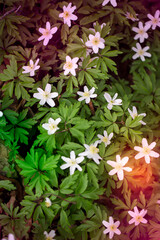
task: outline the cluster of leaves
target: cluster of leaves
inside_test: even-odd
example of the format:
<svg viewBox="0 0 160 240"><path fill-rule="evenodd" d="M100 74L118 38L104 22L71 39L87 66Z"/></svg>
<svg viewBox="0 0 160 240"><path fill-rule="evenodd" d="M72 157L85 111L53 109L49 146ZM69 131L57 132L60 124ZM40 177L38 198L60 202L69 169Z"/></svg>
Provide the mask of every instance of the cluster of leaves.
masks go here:
<svg viewBox="0 0 160 240"><path fill-rule="evenodd" d="M134 145L140 145L143 137L148 138L149 142L156 140L156 148L160 147L159 135L160 113L160 72L158 65L160 60L158 47L160 43L158 30L149 31L150 38L146 41L151 48L152 57L144 62L140 60L133 61L131 47L135 45L132 28L137 25L124 16L128 11L134 15L138 12L140 21L145 21L148 11L140 1L132 1L126 0L122 3L118 0L118 7L114 8L109 4L102 8L102 1L79 1L75 0L71 3L77 7L75 13L79 19L74 22L70 28L59 18L63 5L68 5L69 1L64 2L45 0L8 0L0 2L2 9L0 20L0 87L1 101L0 110L4 113L0 120L0 197L1 209L0 224L2 228L2 237L6 237L9 233L13 233L17 239L45 239L44 231L56 230L56 239L62 240L67 239L91 239L95 240L108 239L108 235L103 235L104 227L101 222L111 216L121 222L120 226L121 236L115 235L115 239L129 239L136 240L149 238L159 240L160 209L157 203L159 197L159 180L160 174L158 168L159 163L157 159L147 166L140 161L135 161ZM82 172L77 170L70 177L68 169L63 171L60 167L63 163L62 156L69 157L71 151L75 151L76 156L85 150L84 143L89 145L99 140L97 134L103 134L105 130L109 134L113 132L113 137L109 146L105 146L104 142L98 144L99 154L102 159L98 165L91 159L85 158L81 164ZM132 173L125 173L124 181L119 181L115 175L111 178L108 173L110 168L106 160L114 160L117 154L129 157L128 165L133 169ZM46 104L41 106L33 96L38 87L44 89L47 83L52 84L52 92L58 92L58 97L55 101L56 107L50 107ZM128 224L129 218L128 211L133 209L136 205L140 209L147 209L148 224L136 226ZM105 41L105 48L100 50L97 54L88 52L85 43L88 39L89 34L94 34L94 31L99 33ZM59 29L45 48L39 40L39 27L44 27L47 21ZM81 63L76 70L76 77L70 74L65 76L63 72L63 65L67 55L78 58ZM77 92L82 90L86 84L88 88L95 87L97 96L88 105L83 101L79 103ZM26 65L30 59L34 60L40 58L40 68L33 77L22 73L22 66ZM59 129L51 136L41 125L47 123L49 118L55 119L60 118ZM104 95L105 91L113 97L116 92L122 100L122 105L116 106L109 110ZM137 107L138 113L146 113L146 119L139 115L133 119L128 112L133 106ZM51 206L47 207L44 200L48 197L51 201ZM142 119L147 123L144 127L140 122ZM149 10L154 14L156 7ZM102 22L107 24L101 28Z"/></svg>

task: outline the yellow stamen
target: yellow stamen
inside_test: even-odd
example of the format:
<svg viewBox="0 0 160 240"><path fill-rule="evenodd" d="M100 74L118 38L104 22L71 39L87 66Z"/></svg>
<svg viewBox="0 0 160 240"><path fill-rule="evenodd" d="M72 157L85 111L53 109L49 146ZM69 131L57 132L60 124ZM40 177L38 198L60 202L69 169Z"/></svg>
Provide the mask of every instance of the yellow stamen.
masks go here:
<svg viewBox="0 0 160 240"><path fill-rule="evenodd" d="M65 64L66 68L71 69L73 68L73 63L72 62L68 62Z"/></svg>
<svg viewBox="0 0 160 240"><path fill-rule="evenodd" d="M90 146L90 152L93 154L97 154L99 151L99 149L94 146Z"/></svg>
<svg viewBox="0 0 160 240"><path fill-rule="evenodd" d="M66 18L70 17L70 13L67 11L65 11L64 14L64 18Z"/></svg>
<svg viewBox="0 0 160 240"><path fill-rule="evenodd" d="M85 97L89 97L90 96L89 92L84 92L83 96Z"/></svg>
<svg viewBox="0 0 160 240"><path fill-rule="evenodd" d="M102 141L105 143L108 143L109 141L110 140L106 137L103 137Z"/></svg>
<svg viewBox="0 0 160 240"><path fill-rule="evenodd" d="M146 147L143 148L143 153L145 154L149 154L151 150L150 148Z"/></svg>
<svg viewBox="0 0 160 240"><path fill-rule="evenodd" d="M144 55L144 52L141 48L138 52L139 55Z"/></svg>
<svg viewBox="0 0 160 240"><path fill-rule="evenodd" d="M95 37L92 39L92 44L94 45L98 45L100 42L99 38Z"/></svg>

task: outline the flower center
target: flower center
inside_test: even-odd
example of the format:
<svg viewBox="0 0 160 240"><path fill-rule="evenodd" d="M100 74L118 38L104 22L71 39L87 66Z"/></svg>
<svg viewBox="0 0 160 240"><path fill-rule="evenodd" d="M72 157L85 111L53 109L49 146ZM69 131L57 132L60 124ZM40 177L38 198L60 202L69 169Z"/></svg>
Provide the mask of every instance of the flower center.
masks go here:
<svg viewBox="0 0 160 240"><path fill-rule="evenodd" d="M46 29L43 35L46 36L48 36L50 34L50 30Z"/></svg>
<svg viewBox="0 0 160 240"><path fill-rule="evenodd" d="M136 216L136 221L138 221L140 223L142 220L142 216L138 215L140 216Z"/></svg>
<svg viewBox="0 0 160 240"><path fill-rule="evenodd" d="M133 115L133 118L137 117L137 114L135 112Z"/></svg>
<svg viewBox="0 0 160 240"><path fill-rule="evenodd" d="M143 150L144 155L145 154L149 154L151 149L147 147L144 147Z"/></svg>
<svg viewBox="0 0 160 240"><path fill-rule="evenodd" d="M134 17L130 12L129 16L131 20L135 18Z"/></svg>
<svg viewBox="0 0 160 240"><path fill-rule="evenodd" d="M93 46L94 45L98 45L100 42L99 38L95 37L94 37L92 41Z"/></svg>
<svg viewBox="0 0 160 240"><path fill-rule="evenodd" d="M90 152L93 154L97 154L99 151L99 149L94 146L90 146Z"/></svg>
<svg viewBox="0 0 160 240"><path fill-rule="evenodd" d="M45 92L41 95L43 95L43 97L47 99L48 98L49 98L50 93L46 92Z"/></svg>
<svg viewBox="0 0 160 240"><path fill-rule="evenodd" d="M70 13L67 11L65 11L64 14L64 18L69 18L70 17Z"/></svg>
<svg viewBox="0 0 160 240"><path fill-rule="evenodd" d="M157 24L158 23L158 19L157 18L153 18L152 21L153 24Z"/></svg>
<svg viewBox="0 0 160 240"><path fill-rule="evenodd" d="M70 159L70 163L71 165L75 165L76 164L76 160L74 159Z"/></svg>
<svg viewBox="0 0 160 240"><path fill-rule="evenodd" d="M113 225L110 226L110 230L113 231L115 231L117 228L117 226L113 224Z"/></svg>
<svg viewBox="0 0 160 240"><path fill-rule="evenodd" d="M67 62L66 64L66 68L71 69L73 68L73 63L71 62Z"/></svg>
<svg viewBox="0 0 160 240"><path fill-rule="evenodd" d="M144 30L142 29L140 29L138 33L141 35L143 35L144 34Z"/></svg>
<svg viewBox="0 0 160 240"><path fill-rule="evenodd" d="M54 130L56 127L57 129L57 125L56 125L52 123L53 124L50 124L49 128L51 129L49 130Z"/></svg>
<svg viewBox="0 0 160 240"><path fill-rule="evenodd" d="M103 137L102 141L105 143L108 143L109 141L110 140L106 137Z"/></svg>
<svg viewBox="0 0 160 240"><path fill-rule="evenodd" d="M32 64L30 65L31 71L34 67L34 64Z"/></svg>
<svg viewBox="0 0 160 240"><path fill-rule="evenodd" d="M46 240L52 240L53 238L48 236L47 238L46 236Z"/></svg>
<svg viewBox="0 0 160 240"><path fill-rule="evenodd" d="M50 202L45 202L46 207L50 207L51 206Z"/></svg>
<svg viewBox="0 0 160 240"><path fill-rule="evenodd" d="M122 170L122 165L119 163L117 163L115 167L116 170L118 171Z"/></svg>
<svg viewBox="0 0 160 240"><path fill-rule="evenodd" d="M142 49L141 48L138 52L138 53L140 56L144 55L144 50Z"/></svg>
<svg viewBox="0 0 160 240"><path fill-rule="evenodd" d="M89 97L90 96L89 92L84 92L83 96L85 97Z"/></svg>

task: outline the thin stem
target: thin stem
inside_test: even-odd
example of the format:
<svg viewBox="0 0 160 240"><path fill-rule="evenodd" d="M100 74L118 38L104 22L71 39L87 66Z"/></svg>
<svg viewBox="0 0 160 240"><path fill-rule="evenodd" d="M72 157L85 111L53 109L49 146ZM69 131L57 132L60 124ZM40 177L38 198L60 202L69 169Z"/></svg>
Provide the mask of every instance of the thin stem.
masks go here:
<svg viewBox="0 0 160 240"><path fill-rule="evenodd" d="M92 101L90 99L89 106L93 116L95 113L94 107Z"/></svg>
<svg viewBox="0 0 160 240"><path fill-rule="evenodd" d="M44 194L47 195L51 195L56 196L56 197L69 203L76 204L76 202L73 202L63 198L60 196L52 193L50 194Z"/></svg>
<svg viewBox="0 0 160 240"><path fill-rule="evenodd" d="M17 7L19 8L14 7L10 10L6 12L3 16L0 17L0 21L1 20L8 15L14 12L16 12L14 13L18 12L21 7L21 6L21 5Z"/></svg>

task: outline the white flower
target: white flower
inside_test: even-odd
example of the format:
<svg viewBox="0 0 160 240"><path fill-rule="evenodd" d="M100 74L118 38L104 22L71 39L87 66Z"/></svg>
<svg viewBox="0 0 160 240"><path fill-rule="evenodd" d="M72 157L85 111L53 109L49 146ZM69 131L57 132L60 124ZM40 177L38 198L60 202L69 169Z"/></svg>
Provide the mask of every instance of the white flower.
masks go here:
<svg viewBox="0 0 160 240"><path fill-rule="evenodd" d="M105 234L109 233L109 238L112 239L114 235L115 232L118 236L119 234L120 236L121 232L118 228L120 224L120 221L117 221L114 223L113 217L110 216L109 218L109 222L108 222L104 220L103 219L102 224L108 229L106 229L102 232Z"/></svg>
<svg viewBox="0 0 160 240"><path fill-rule="evenodd" d="M9 233L8 238L8 239L9 240L15 240L15 238L13 234ZM7 239L3 238L3 239L0 240L7 240Z"/></svg>
<svg viewBox="0 0 160 240"><path fill-rule="evenodd" d="M104 142L105 146L105 147L111 143L111 141L110 141L113 136L113 133L110 133L108 137L107 131L104 131L104 136L99 134L97 135L100 140L96 141L99 143Z"/></svg>
<svg viewBox="0 0 160 240"><path fill-rule="evenodd" d="M123 171L126 170L124 171L131 172L132 170L132 168L128 167L124 167L124 165L128 162L129 158L127 157L125 157L121 159L120 156L121 155L116 155L116 162L114 161L107 161L107 164L111 165L114 169L112 169L109 173L109 175L113 175L117 173L117 175L119 179L119 180L123 180L124 176L124 175Z"/></svg>
<svg viewBox="0 0 160 240"><path fill-rule="evenodd" d="M131 111L128 107L128 112L129 112L133 120L135 117L142 116L146 116L146 113L142 113L138 115L138 114L137 110L135 106L133 106L133 110ZM141 120L139 121L142 125L146 125L146 123Z"/></svg>
<svg viewBox="0 0 160 240"><path fill-rule="evenodd" d="M62 119L58 118L55 120L51 118L49 118L48 123L46 123L42 124L42 127L47 130L48 130L48 135L54 134L59 128L57 126L61 120Z"/></svg>
<svg viewBox="0 0 160 240"><path fill-rule="evenodd" d="M40 103L40 105L44 105L47 101L48 105L50 105L52 107L56 106L55 105L55 103L52 98L54 98L58 96L58 93L56 92L52 92L51 94L51 85L49 84L47 84L44 91L40 88L37 88L38 92L39 93L34 93L33 96L35 98L40 99L39 105Z"/></svg>
<svg viewBox="0 0 160 240"><path fill-rule="evenodd" d="M108 103L107 107L110 111L113 107L113 105L122 105L122 100L120 99L116 99L118 95L118 93L115 94L113 98L113 100L111 97L109 93L105 93L104 96L106 100Z"/></svg>
<svg viewBox="0 0 160 240"><path fill-rule="evenodd" d="M40 41L44 39L43 44L45 46L47 45L49 41L53 36L53 34L57 32L58 28L56 27L51 28L51 26L49 22L46 22L46 28L39 28L39 32L42 33L42 36L38 38L38 41Z"/></svg>
<svg viewBox="0 0 160 240"><path fill-rule="evenodd" d="M52 237L56 237L54 236L56 235L54 230L51 230L48 234L45 230L44 233L45 237L46 235L46 240L56 240Z"/></svg>
<svg viewBox="0 0 160 240"><path fill-rule="evenodd" d="M99 159L103 159L99 156L99 153L98 155L99 149L97 148L97 144L98 144L96 141L95 143L90 145L90 146L86 144L85 145L84 143L85 149L86 147L85 152L80 153L79 156L87 156L87 158L92 159L96 162L94 163L100 164Z"/></svg>
<svg viewBox="0 0 160 240"><path fill-rule="evenodd" d="M70 71L71 74L75 76L76 74L75 69L79 66L76 64L79 59L80 58L76 57L72 59L71 60L70 56L66 56L66 61L63 67L63 68L65 71L64 70L64 75L67 75Z"/></svg>
<svg viewBox="0 0 160 240"><path fill-rule="evenodd" d="M105 28L106 24L107 23L103 23L100 25L101 29L102 30L104 26ZM96 33L95 29L93 28L88 28L91 30L95 33ZM94 22L93 25L94 28L96 26L96 22Z"/></svg>
<svg viewBox="0 0 160 240"><path fill-rule="evenodd" d="M100 47L100 49L106 48L105 47L105 43L104 45L105 40L104 39L100 37L100 33L98 31L97 33L96 31L95 36L91 34L89 34L89 40L84 44L88 47L91 47L92 48L94 53L98 53Z"/></svg>
<svg viewBox="0 0 160 240"><path fill-rule="evenodd" d="M97 97L97 94L93 94L95 90L95 89L93 86L91 90L90 89L89 91L87 86L84 86L84 92L78 91L77 94L81 96L78 100L79 101L83 101L84 99L87 105L90 101L90 98L94 98Z"/></svg>
<svg viewBox="0 0 160 240"><path fill-rule="evenodd" d="M0 112L0 117L2 117L3 116L3 112L1 110Z"/></svg>
<svg viewBox="0 0 160 240"><path fill-rule="evenodd" d="M73 14L73 13L76 8L76 6L71 7L72 3L69 3L67 7L65 6L63 6L63 13L59 14L59 17L62 18L63 18L64 22L64 24L67 24L70 28L71 26L71 20L77 20L78 18L77 16Z"/></svg>
<svg viewBox="0 0 160 240"><path fill-rule="evenodd" d="M111 3L114 8L115 6L116 8L117 4L116 0L104 0L102 4L102 6L104 6L110 2Z"/></svg>
<svg viewBox="0 0 160 240"><path fill-rule="evenodd" d="M160 10L156 10L154 17L150 14L147 14L147 17L151 20L145 23L147 24L151 27L152 25L152 28L154 31L157 26L160 27Z"/></svg>
<svg viewBox="0 0 160 240"><path fill-rule="evenodd" d="M52 204L51 200L47 197L45 199L45 205L46 207L50 207Z"/></svg>
<svg viewBox="0 0 160 240"><path fill-rule="evenodd" d="M135 157L135 159L139 159L143 157L145 157L145 160L148 165L150 162L150 157L154 157L157 158L159 157L159 153L158 153L154 151L151 150L156 146L156 142L152 142L149 146L147 140L148 139L144 138L142 140L142 147L136 146L135 145L134 150L139 151L139 152Z"/></svg>
<svg viewBox="0 0 160 240"><path fill-rule="evenodd" d="M27 66L25 66L21 67L25 70L21 73L30 73L30 76L34 76L35 75L35 71L39 69L41 67L38 65L39 59L40 58L38 58L35 63L35 65L32 59L31 61L30 59L29 64L31 65Z"/></svg>
<svg viewBox="0 0 160 240"><path fill-rule="evenodd" d="M82 171L82 169L78 164L82 162L84 159L83 155L82 157L80 157L76 158L75 152L73 151L71 151L70 154L70 158L67 158L63 156L61 158L67 163L65 164L64 164L59 168L63 169L70 168L70 175L73 175L76 168L80 171Z"/></svg>
<svg viewBox="0 0 160 240"><path fill-rule="evenodd" d="M142 221L142 223L147 223L147 220L144 218L143 218L146 214L147 212L148 211L143 209L139 212L137 207L135 205L134 210L135 211L128 211L128 214L132 217L133 217L129 222L129 224L135 223L135 226L139 225Z"/></svg>
<svg viewBox="0 0 160 240"><path fill-rule="evenodd" d="M135 40L140 39L140 43L143 43L145 39L149 38L148 37L147 30L151 27L149 25L145 25L143 28L143 23L141 22L138 23L139 28L135 27L132 28L133 31L137 33L134 38Z"/></svg>
<svg viewBox="0 0 160 240"><path fill-rule="evenodd" d="M132 51L133 50L137 53L131 57L134 59L135 59L139 57L140 57L142 61L145 61L145 55L147 57L151 57L151 54L146 51L149 49L149 46L147 46L143 48L141 46L139 43L136 43L136 47L138 48L132 47Z"/></svg>
<svg viewBox="0 0 160 240"><path fill-rule="evenodd" d="M135 18L132 13L128 12L127 11L125 15L127 19L134 21L134 22L139 20L137 17ZM138 14L135 15L138 16Z"/></svg>

